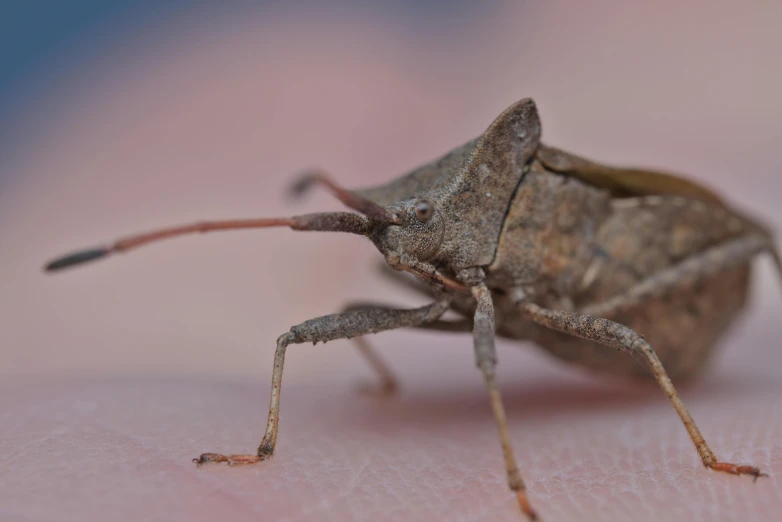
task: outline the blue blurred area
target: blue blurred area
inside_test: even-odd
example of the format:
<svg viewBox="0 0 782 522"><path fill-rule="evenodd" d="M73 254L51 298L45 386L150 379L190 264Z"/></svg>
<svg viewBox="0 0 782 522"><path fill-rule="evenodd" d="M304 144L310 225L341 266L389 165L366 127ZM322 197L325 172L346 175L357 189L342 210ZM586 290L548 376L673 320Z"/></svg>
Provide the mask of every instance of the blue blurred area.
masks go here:
<svg viewBox="0 0 782 522"><path fill-rule="evenodd" d="M146 18L168 14L184 4L180 2L157 2L149 0L125 0L113 1L89 0L45 1L25 0L4 0L0 9L0 115L6 109L35 95L43 85L36 84L45 78L43 72L47 67L56 66L65 57L82 50L86 50L116 25L142 22Z"/></svg>
<svg viewBox="0 0 782 522"><path fill-rule="evenodd" d="M47 85L47 70L59 67L83 53L90 56L98 50L104 38L110 38L114 30L161 19L208 5L218 9L247 8L247 3L227 3L212 1L190 1L170 0L163 2L150 0L0 0L0 116L45 92ZM456 17L465 18L470 10L485 9L490 2L477 5L465 0L398 0L393 2L378 0L360 2L348 0L327 0L285 1L261 0L248 5L273 7L289 10L330 7L355 7L365 11L376 11L379 16L402 17L411 25Z"/></svg>

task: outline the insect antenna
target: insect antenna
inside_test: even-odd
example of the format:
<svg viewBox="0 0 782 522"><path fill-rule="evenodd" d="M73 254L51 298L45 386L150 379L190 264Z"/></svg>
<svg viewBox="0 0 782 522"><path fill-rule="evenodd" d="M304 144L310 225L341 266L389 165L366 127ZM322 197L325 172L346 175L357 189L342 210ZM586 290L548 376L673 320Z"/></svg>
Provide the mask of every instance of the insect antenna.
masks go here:
<svg viewBox="0 0 782 522"><path fill-rule="evenodd" d="M45 265L45 271L51 272L103 258L114 253L127 251L155 241L183 235L216 231L255 228L288 227L295 230L347 232L367 236L369 225L367 218L377 222L392 224L401 224L400 217L379 204L343 188L330 179L325 173L318 171L310 171L304 173L291 189L293 195L301 195L315 185L322 185L348 207L361 213L366 217L351 213L337 212L302 215L286 218L268 218L201 222L167 228L128 237L118 240L108 246L80 250L58 258Z"/></svg>
<svg viewBox="0 0 782 522"><path fill-rule="evenodd" d="M372 219L392 224L400 224L401 220L399 216L389 211L384 207L351 191L345 189L334 183L326 173L318 170L313 170L302 173L298 181L293 184L290 189L291 194L296 197L300 197L315 185L321 185L327 189L344 204L348 207L361 213Z"/></svg>
<svg viewBox="0 0 782 522"><path fill-rule="evenodd" d="M189 234L241 229L285 227L301 231L326 231L347 232L366 236L369 228L367 218L358 214L346 212L331 212L302 215L285 218L268 218L201 222L161 229L154 231L126 237L118 240L107 246L81 250L58 258L48 263L44 268L47 272L55 271L106 257L114 253L124 252L156 241Z"/></svg>

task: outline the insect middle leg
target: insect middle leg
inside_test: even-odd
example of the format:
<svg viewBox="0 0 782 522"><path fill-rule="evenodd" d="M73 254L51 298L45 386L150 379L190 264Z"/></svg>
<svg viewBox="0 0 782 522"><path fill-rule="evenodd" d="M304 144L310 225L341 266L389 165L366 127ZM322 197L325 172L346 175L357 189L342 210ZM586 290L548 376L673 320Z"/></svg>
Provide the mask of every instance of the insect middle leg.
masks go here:
<svg viewBox="0 0 782 522"><path fill-rule="evenodd" d="M364 391L383 396L393 395L398 389L398 382L390 368L376 352L371 343L362 336L350 339L378 376L380 380L380 386L376 388L368 386L361 389ZM472 330L472 322L466 319L460 319L455 321L436 319L436 320L418 325L416 327L429 330L467 332ZM348 304L343 308L343 312L371 309L382 310L394 310L390 306L360 302Z"/></svg>
<svg viewBox="0 0 782 522"><path fill-rule="evenodd" d="M356 337L352 340L356 347L381 380L379 388L367 387L363 390L372 393L377 393L382 396L393 395L398 389L398 382L391 370L376 352L371 343L363 337ZM405 287L417 294L431 298L436 292L430 285L424 284L418 279L410 276L410 274L391 269L386 262L378 263L378 272L399 286ZM465 317L461 317L456 320L443 320L439 319L434 321L417 325L417 328L447 332L472 332L472 319ZM369 308L390 308L385 306L372 303L350 303L342 311L351 311Z"/></svg>
<svg viewBox="0 0 782 522"><path fill-rule="evenodd" d="M285 354L288 345L309 342L315 343L359 336L398 328L416 326L437 320L447 309L452 298L446 293L439 293L434 303L419 308L402 310L398 309L373 308L339 313L325 316L310 320L293 327L278 338L274 360L270 404L267 424L264 436L255 454L227 455L212 453L205 453L193 461L200 465L211 462L223 462L233 465L258 463L272 456L276 444L278 432L281 388Z"/></svg>

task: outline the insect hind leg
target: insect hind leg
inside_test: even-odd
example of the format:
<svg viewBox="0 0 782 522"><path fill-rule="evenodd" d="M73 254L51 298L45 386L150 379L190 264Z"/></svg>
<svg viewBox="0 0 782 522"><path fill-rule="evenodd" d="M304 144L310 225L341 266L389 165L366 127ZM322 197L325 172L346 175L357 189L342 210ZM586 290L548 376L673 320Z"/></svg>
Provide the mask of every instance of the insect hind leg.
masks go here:
<svg viewBox="0 0 782 522"><path fill-rule="evenodd" d="M533 303L521 301L518 306L523 317L540 325L568 334L602 344L632 355L639 355L648 366L657 383L669 399L685 427L705 467L718 471L739 475L749 475L756 479L761 476L767 476L756 467L749 465L738 465L720 461L709 447L675 388L652 346L639 334L630 328L610 320L582 313L551 310L543 308Z"/></svg>

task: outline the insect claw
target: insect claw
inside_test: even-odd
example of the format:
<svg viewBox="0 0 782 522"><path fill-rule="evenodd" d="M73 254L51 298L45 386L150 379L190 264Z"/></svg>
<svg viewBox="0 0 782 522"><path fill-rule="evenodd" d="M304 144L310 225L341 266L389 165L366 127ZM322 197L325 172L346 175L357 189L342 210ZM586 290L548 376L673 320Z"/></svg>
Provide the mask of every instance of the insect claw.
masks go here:
<svg viewBox="0 0 782 522"><path fill-rule="evenodd" d="M205 453L191 460L199 467L204 464L212 462L217 463L225 463L229 466L246 465L261 462L267 458L266 456L237 454L238 455L225 455L213 453Z"/></svg>
<svg viewBox="0 0 782 522"><path fill-rule="evenodd" d="M709 466L712 470L724 472L736 475L749 475L753 477L753 482L756 482L759 477L768 477L768 474L761 472L759 468L749 465L738 465L722 462L715 462Z"/></svg>
<svg viewBox="0 0 782 522"><path fill-rule="evenodd" d="M384 382L379 384L372 382L362 382L357 385L358 392L369 397L384 399L388 399L397 396L398 392L398 385L394 380L389 382Z"/></svg>
<svg viewBox="0 0 782 522"><path fill-rule="evenodd" d="M517 491L517 499L521 510L527 517L531 522L539 521L539 517L536 512L531 506L528 498L524 490L519 490L521 491Z"/></svg>
<svg viewBox="0 0 782 522"><path fill-rule="evenodd" d="M769 477L769 474L767 473L760 472L760 470L757 470L757 473L753 473L753 483L757 482L758 478L763 477Z"/></svg>

